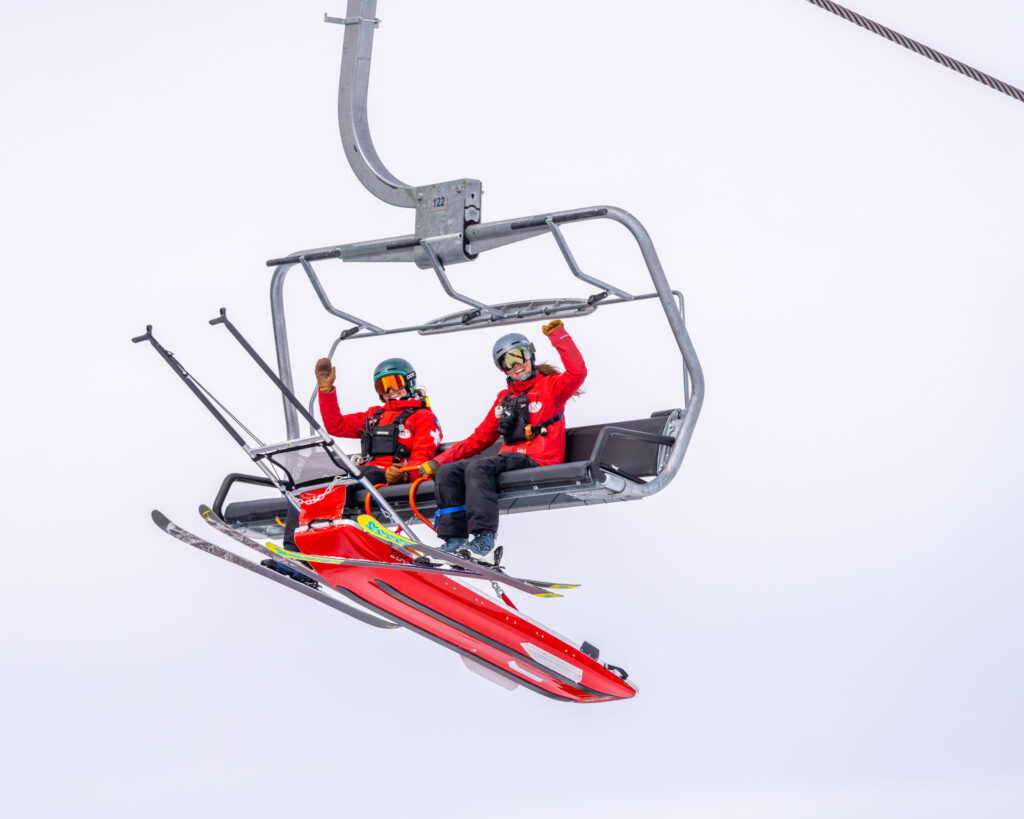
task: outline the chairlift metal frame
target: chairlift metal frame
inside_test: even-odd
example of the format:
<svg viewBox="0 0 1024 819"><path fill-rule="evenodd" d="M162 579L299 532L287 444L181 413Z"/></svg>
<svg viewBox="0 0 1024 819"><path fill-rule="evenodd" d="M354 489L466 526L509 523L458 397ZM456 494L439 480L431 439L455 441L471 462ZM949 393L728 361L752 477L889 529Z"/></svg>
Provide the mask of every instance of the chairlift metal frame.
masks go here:
<svg viewBox="0 0 1024 819"><path fill-rule="evenodd" d="M338 96L339 128L345 155L357 178L370 193L390 205L416 209L414 234L297 251L265 263L275 268L269 289L279 377L290 393L295 393L282 289L290 269L301 266L326 312L352 325L341 332L330 349L331 356L342 341L409 332L428 335L485 328L536 320L588 315L605 306L658 298L682 357L684 401L683 419L664 467L655 478L633 489L631 496L654 495L672 480L682 462L703 402L704 380L700 363L686 329L683 295L669 284L651 238L640 221L625 210L611 206L594 206L482 224L482 186L479 180L466 178L418 186L403 183L389 171L375 150L368 126L367 95L374 32L381 24L376 15L376 0L348 0L346 18L323 17L326 23L345 25ZM386 328L336 308L331 302L312 263L331 259L353 262L412 262L422 269L432 269L446 295L469 308L421 324ZM572 275L598 290L586 299L549 298L501 304L486 304L454 289L445 271L449 265L472 261L487 251L549 233L554 239ZM652 280L654 292L634 295L581 271L563 234L563 225L605 218L624 226L635 239ZM299 408L285 395L284 412L288 439L299 438Z"/></svg>

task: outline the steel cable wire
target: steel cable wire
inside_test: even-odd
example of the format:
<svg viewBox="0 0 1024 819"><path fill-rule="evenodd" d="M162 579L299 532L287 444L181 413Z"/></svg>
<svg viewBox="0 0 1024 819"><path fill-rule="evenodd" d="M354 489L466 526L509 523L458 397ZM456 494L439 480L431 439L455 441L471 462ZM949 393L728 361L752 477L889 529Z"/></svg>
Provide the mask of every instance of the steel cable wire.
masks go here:
<svg viewBox="0 0 1024 819"><path fill-rule="evenodd" d="M1024 91L978 70L852 11L830 0L807 0L815 5L921 55L1005 94L1024 103Z"/></svg>

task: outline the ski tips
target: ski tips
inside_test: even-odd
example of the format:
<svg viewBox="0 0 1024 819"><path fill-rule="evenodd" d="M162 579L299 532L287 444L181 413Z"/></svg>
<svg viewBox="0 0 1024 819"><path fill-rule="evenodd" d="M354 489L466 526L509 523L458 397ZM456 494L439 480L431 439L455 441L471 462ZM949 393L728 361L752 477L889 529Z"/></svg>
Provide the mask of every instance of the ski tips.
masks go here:
<svg viewBox="0 0 1024 819"><path fill-rule="evenodd" d="M554 583L523 578L527 582L540 587L548 589L552 589L565 590L579 588L581 584Z"/></svg>
<svg viewBox="0 0 1024 819"><path fill-rule="evenodd" d="M155 509L151 513L151 517L158 527L165 530L170 526L171 522L163 513Z"/></svg>

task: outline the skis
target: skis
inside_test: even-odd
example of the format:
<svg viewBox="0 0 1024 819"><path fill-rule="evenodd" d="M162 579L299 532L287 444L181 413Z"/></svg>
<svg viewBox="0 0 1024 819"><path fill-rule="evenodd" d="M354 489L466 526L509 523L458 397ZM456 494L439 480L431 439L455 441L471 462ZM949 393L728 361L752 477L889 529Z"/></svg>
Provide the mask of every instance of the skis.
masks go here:
<svg viewBox="0 0 1024 819"><path fill-rule="evenodd" d="M302 552L292 551L268 542L266 546L276 556L290 560L300 560L309 562L336 565L370 567L378 569L433 573L482 579L489 579L474 571L468 571L461 568L390 562L365 560L338 556L306 554ZM523 579L523 582L546 589L566 589L577 588L579 584L566 584ZM535 596L546 597L560 597L560 594L535 592Z"/></svg>
<svg viewBox="0 0 1024 819"><path fill-rule="evenodd" d="M241 557L193 534L177 526L158 510L152 510L152 518L158 527L172 536L202 551L215 556L274 581L357 619L371 626L386 629L399 628L396 624L369 614L357 608L344 603L323 591L316 590L284 575ZM297 567L297 571L302 568L303 574L312 575L303 567ZM321 583L322 578L316 578Z"/></svg>
<svg viewBox="0 0 1024 819"><path fill-rule="evenodd" d="M227 536L269 558L279 559L270 549L229 526L206 505L199 505L199 512L206 522ZM322 578L306 566L290 560L283 561L292 570L318 583L323 582Z"/></svg>
<svg viewBox="0 0 1024 819"><path fill-rule="evenodd" d="M312 577L310 571L295 561L301 561L363 566L385 569L447 574L452 576L475 577L498 582L539 597L563 597L549 589L575 589L579 585L522 579L509 576L500 571L454 555L400 537L378 525L382 532L378 534L366 527L363 518L368 516L360 516L360 522L365 531L393 545L401 545L421 551L429 556L458 568L447 569L442 567L361 560L334 556L321 556L289 551L270 543L265 546L231 527L221 519L207 505L200 505L199 512L210 525L239 542L268 556L286 560L290 568ZM394 543L400 540L402 544Z"/></svg>
<svg viewBox="0 0 1024 819"><path fill-rule="evenodd" d="M377 538L399 547L403 552L420 548L420 543L401 536L380 525L371 515L366 514L357 516L356 523L362 529ZM514 578L520 581L544 588L570 589L579 587L579 584L569 584L520 578ZM444 551L442 560L451 565L457 565L449 559L452 554ZM471 561L475 568L492 569L490 567L475 561ZM500 567L494 567L493 571L504 574L504 570ZM492 584L496 581L492 578L488 577ZM481 576L479 572L476 572L477 576Z"/></svg>
<svg viewBox="0 0 1024 819"><path fill-rule="evenodd" d="M464 568L483 578L498 582L535 596L546 597L562 597L559 595L545 591L540 587L527 581L504 574L501 570L427 545L421 542L398 536L382 526L370 515L360 515L357 522L367 532L411 556L415 550L436 561Z"/></svg>

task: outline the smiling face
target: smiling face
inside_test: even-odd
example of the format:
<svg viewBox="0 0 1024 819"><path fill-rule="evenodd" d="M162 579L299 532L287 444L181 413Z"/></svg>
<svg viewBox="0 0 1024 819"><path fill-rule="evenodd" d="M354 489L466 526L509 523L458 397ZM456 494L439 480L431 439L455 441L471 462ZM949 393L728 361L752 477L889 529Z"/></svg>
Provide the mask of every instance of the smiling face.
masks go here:
<svg viewBox="0 0 1024 819"><path fill-rule="evenodd" d="M517 381L529 377L533 370L532 352L532 347L517 347L506 352L495 361L509 379Z"/></svg>
<svg viewBox="0 0 1024 819"><path fill-rule="evenodd" d="M527 377L532 373L533 367L533 363L529 360L520 361L513 365L512 368L507 371L508 376L514 380L518 381Z"/></svg>
<svg viewBox="0 0 1024 819"><path fill-rule="evenodd" d="M406 374L399 372L390 372L375 378L375 388L382 401L394 400L409 397L410 379L414 377L414 372L407 378Z"/></svg>

